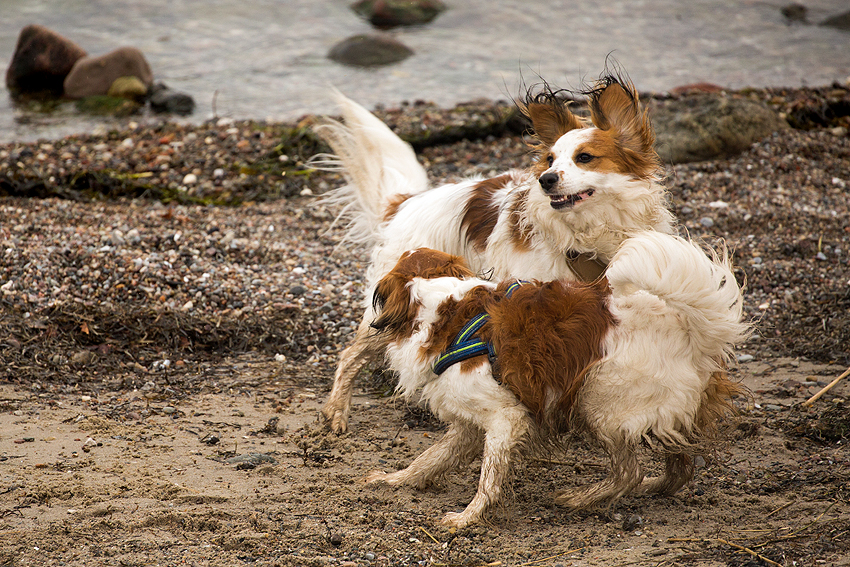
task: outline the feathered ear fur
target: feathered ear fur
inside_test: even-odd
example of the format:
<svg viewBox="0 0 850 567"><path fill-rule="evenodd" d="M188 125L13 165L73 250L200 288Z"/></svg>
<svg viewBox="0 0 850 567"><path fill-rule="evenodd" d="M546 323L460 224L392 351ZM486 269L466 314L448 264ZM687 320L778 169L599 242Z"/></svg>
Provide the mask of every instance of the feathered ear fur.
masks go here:
<svg viewBox="0 0 850 567"><path fill-rule="evenodd" d="M406 324L413 320L417 311L417 306L412 303L409 288L410 278L391 272L383 278L378 283L373 294L372 302L374 311L379 315L370 326L380 331L396 331L400 329Z"/></svg>
<svg viewBox="0 0 850 567"><path fill-rule="evenodd" d="M660 162L654 148L655 136L647 110L641 107L636 89L632 83L615 75L606 75L601 78L593 88L586 92L592 123L601 130L613 133L623 153L622 158L628 162L632 162L642 170L654 172L660 168Z"/></svg>
<svg viewBox="0 0 850 567"><path fill-rule="evenodd" d="M546 147L550 147L564 134L574 129L584 127L583 120L568 110L568 102L557 96L563 91L554 91L545 83L543 90L537 94L527 93L524 100L518 100L517 105L521 113L531 121L534 131L534 136L539 143L533 146L539 151Z"/></svg>
<svg viewBox="0 0 850 567"><path fill-rule="evenodd" d="M466 278L474 275L462 258L431 249L423 248L405 252L391 272L379 281L374 291L372 300L373 308L380 316L370 325L376 329L397 331L414 319L419 307L412 302L409 290L409 284L414 277L429 279L443 277Z"/></svg>

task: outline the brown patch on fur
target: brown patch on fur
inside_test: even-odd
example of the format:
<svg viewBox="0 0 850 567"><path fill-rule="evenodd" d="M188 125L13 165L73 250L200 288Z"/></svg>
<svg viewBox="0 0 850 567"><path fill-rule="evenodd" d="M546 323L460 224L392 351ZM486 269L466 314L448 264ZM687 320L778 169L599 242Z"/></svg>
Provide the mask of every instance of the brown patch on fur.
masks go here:
<svg viewBox="0 0 850 567"><path fill-rule="evenodd" d="M560 281L526 284L517 289L510 298L491 305L488 310L491 316L489 323L482 328L481 337L492 342L496 350L502 382L514 393L527 408L538 424L560 431L567 429L571 410L588 368L602 357L602 340L615 321L606 305L608 293L607 281L603 280L591 285ZM505 282L498 287L498 294L512 282ZM553 403L547 407L547 394Z"/></svg>
<svg viewBox="0 0 850 567"><path fill-rule="evenodd" d="M499 208L493 199L493 194L506 186L513 177L507 173L496 177L480 181L472 188L470 197L467 202L465 207L461 225L466 230L466 238L478 252L483 252L486 248L486 243L497 222L499 214Z"/></svg>
<svg viewBox="0 0 850 567"><path fill-rule="evenodd" d="M584 151L594 156L606 158L610 161L593 159L589 164L578 164L579 167L590 168L598 161L605 163L598 165L606 171L614 171L627 174L639 179L653 179L658 177L661 166L660 160L654 148L655 136L647 110L641 107L634 84L613 76L602 77L595 88L587 92L592 123L601 131L589 147L577 150L577 154Z"/></svg>
<svg viewBox="0 0 850 567"><path fill-rule="evenodd" d="M744 386L730 380L725 367L712 373L705 391L703 393L701 402L694 420L695 432L699 438L696 442L709 441L714 438L717 432L717 427L723 417L735 413L735 409L732 403L734 397L750 395L749 390Z"/></svg>
<svg viewBox="0 0 850 567"><path fill-rule="evenodd" d="M405 194L396 194L389 198L386 208L385 207L383 218L384 222L388 222L392 220L397 213L399 208L405 201L411 197L411 195Z"/></svg>
<svg viewBox="0 0 850 567"><path fill-rule="evenodd" d="M537 141L532 147L539 149L551 147L560 137L571 130L585 126L581 118L569 111L568 102L557 97L555 92L547 90L535 95L527 95L526 100L517 102L520 112L531 121L534 131L534 136Z"/></svg>
<svg viewBox="0 0 850 567"><path fill-rule="evenodd" d="M644 154L633 152L623 147L619 142L617 132L597 130L591 133L590 140L578 146L573 154L572 159L579 168L591 171L619 173L637 179L650 179L655 177L655 166L653 160ZM591 154L595 158L584 164L577 160L577 155L584 153Z"/></svg>
<svg viewBox="0 0 850 567"><path fill-rule="evenodd" d="M415 277L428 279L447 276L463 279L474 275L462 258L431 249L423 248L403 254L393 269L379 281L373 294L373 308L380 314L371 326L381 331L391 331L397 340L410 336L414 330L412 323L419 309L419 305L412 303L408 287L409 282Z"/></svg>

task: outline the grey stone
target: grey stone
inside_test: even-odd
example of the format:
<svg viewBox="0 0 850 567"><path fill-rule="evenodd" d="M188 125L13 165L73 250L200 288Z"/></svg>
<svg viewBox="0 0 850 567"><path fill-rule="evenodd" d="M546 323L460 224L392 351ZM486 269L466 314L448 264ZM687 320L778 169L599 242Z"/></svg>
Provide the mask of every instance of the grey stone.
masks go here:
<svg viewBox="0 0 850 567"><path fill-rule="evenodd" d="M162 83L157 83L151 90L151 94L149 101L151 108L154 112L174 114L183 116L191 114L195 108L195 101L190 95L173 90Z"/></svg>
<svg viewBox="0 0 850 567"><path fill-rule="evenodd" d="M413 51L394 38L381 34L361 34L343 40L332 48L328 56L332 60L346 65L364 67L379 66L399 62L412 55Z"/></svg>
<svg viewBox="0 0 850 567"><path fill-rule="evenodd" d="M421 25L432 21L438 14L446 9L446 5L439 0L360 0L351 5L352 10L378 28L385 29L401 26Z"/></svg>
<svg viewBox="0 0 850 567"><path fill-rule="evenodd" d="M732 156L746 149L752 144L777 131L789 128L788 123L766 105L746 99L711 93L704 93L666 101L652 107L650 112L656 135L656 146L662 160L668 163L683 163Z"/></svg>

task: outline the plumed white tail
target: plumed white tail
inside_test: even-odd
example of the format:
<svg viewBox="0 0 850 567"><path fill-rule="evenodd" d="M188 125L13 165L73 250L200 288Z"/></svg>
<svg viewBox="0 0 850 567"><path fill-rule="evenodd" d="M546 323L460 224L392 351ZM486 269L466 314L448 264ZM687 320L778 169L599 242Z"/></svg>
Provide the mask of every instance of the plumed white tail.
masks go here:
<svg viewBox="0 0 850 567"><path fill-rule="evenodd" d="M393 195L412 195L424 191L428 185L427 173L417 160L412 147L401 139L376 117L363 107L336 91L335 95L343 120L325 119L314 127L315 132L332 147L334 155L317 155L311 162L313 166L323 169L341 171L348 185L328 192L320 203L340 208L336 222L346 222L348 227L344 240L358 245L371 246L380 240L379 228L384 221L384 212Z"/></svg>
<svg viewBox="0 0 850 567"><path fill-rule="evenodd" d="M740 343L749 335L750 326L742 321L743 300L741 290L735 278L727 251L704 250L689 240L656 232L642 232L625 241L613 259L606 274L615 298L626 296L641 291L660 299L676 312L689 337L695 356L713 367L730 356L733 345Z"/></svg>

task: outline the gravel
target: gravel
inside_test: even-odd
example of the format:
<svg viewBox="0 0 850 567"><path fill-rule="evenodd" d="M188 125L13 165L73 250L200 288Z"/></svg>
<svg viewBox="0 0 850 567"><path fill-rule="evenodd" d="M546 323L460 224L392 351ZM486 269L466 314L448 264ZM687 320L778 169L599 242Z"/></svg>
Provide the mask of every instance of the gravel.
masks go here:
<svg viewBox="0 0 850 567"><path fill-rule="evenodd" d="M317 205L315 196L342 182L338 175L311 170L307 159L324 148L309 132L310 117L296 124L236 123L224 120L200 126L128 123L126 130L0 147L0 379L74 378L73 368L130 365L145 372L159 372L165 359L184 363L169 370L189 369L193 360L251 349L313 368L324 384L359 318L366 253L335 247L340 233L331 224L333 213ZM757 323L758 331L741 352L761 360L782 355L850 365L850 212L848 208L850 149L846 116L833 116L818 123L800 119L834 88L749 92L795 118L798 127L768 137L737 157L668 167L669 200L685 234L715 242L722 238L734 253L740 279L746 282L746 314ZM489 175L528 163L528 150L504 103L479 102L448 110L422 104L380 111L379 116L417 145L420 157L434 181L454 181L472 174ZM423 128L440 135L421 136Z"/></svg>

